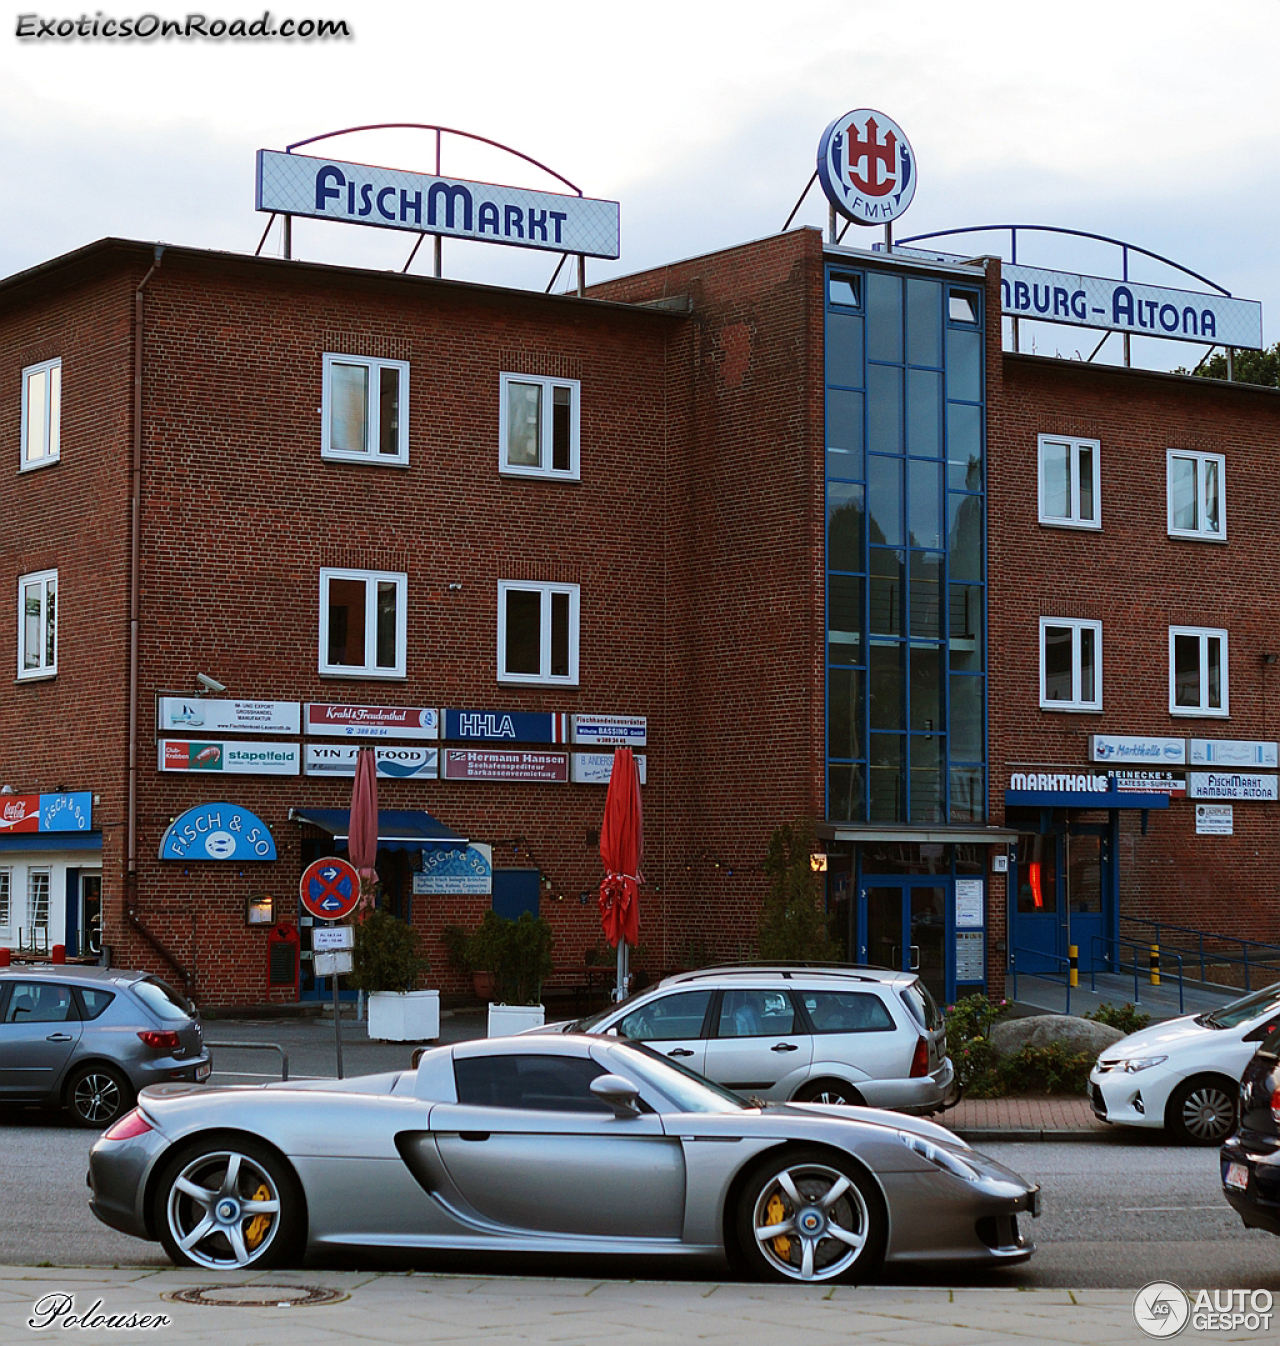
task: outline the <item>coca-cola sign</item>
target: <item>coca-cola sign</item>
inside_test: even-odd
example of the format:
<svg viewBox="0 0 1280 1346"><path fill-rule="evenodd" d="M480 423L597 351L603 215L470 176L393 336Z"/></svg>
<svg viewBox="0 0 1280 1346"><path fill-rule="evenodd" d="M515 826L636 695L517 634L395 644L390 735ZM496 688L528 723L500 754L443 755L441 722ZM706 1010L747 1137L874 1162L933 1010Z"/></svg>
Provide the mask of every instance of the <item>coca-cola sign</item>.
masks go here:
<svg viewBox="0 0 1280 1346"><path fill-rule="evenodd" d="M439 739L439 711L434 708L324 703L306 703L305 732L310 735L392 739Z"/></svg>
<svg viewBox="0 0 1280 1346"><path fill-rule="evenodd" d="M38 795L0 795L0 835L15 833L60 833L91 830L92 824L92 794L88 792L58 792Z"/></svg>

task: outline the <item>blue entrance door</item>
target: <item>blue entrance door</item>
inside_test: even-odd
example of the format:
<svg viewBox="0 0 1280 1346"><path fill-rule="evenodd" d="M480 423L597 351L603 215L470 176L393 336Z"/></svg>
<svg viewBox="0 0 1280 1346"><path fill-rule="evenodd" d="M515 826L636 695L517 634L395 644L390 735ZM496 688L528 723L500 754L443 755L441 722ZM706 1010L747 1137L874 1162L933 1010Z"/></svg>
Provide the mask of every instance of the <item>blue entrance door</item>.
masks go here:
<svg viewBox="0 0 1280 1346"><path fill-rule="evenodd" d="M1065 976L1071 946L1077 947L1080 972L1106 967L1115 935L1117 881L1113 824L1072 823L1062 832L1021 835L1010 861L1010 908L1011 954L1019 973Z"/></svg>

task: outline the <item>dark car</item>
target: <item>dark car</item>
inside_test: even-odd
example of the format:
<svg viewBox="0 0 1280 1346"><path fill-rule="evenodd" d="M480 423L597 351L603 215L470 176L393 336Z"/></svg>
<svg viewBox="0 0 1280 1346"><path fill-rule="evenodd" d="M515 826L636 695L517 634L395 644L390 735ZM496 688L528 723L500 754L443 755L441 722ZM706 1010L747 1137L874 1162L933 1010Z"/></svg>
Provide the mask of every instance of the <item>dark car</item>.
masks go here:
<svg viewBox="0 0 1280 1346"><path fill-rule="evenodd" d="M1241 1078L1238 1129L1220 1148L1221 1172L1224 1194L1247 1227L1259 1228L1280 1236L1280 1028L1275 1029L1262 1041Z"/></svg>
<svg viewBox="0 0 1280 1346"><path fill-rule="evenodd" d="M132 1106L138 1091L146 1085L171 1081L202 1082L212 1069L198 1012L185 998L159 978L141 972L66 965L10 967L0 973L0 1104L34 1104L67 1108L78 1125L99 1128L108 1125Z"/></svg>

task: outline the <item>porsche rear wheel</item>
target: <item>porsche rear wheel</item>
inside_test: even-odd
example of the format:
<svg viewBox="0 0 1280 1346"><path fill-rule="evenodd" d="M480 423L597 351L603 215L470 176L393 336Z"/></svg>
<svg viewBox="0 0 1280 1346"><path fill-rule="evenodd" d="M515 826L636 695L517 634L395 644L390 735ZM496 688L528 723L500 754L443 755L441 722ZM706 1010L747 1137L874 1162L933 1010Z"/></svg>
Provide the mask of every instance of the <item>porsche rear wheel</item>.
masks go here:
<svg viewBox="0 0 1280 1346"><path fill-rule="evenodd" d="M249 1139L237 1136L203 1141L184 1147L168 1165L157 1187L154 1210L155 1225L165 1250L176 1264L215 1270L277 1267L292 1264L306 1230L301 1190L292 1172L273 1152Z"/></svg>
<svg viewBox="0 0 1280 1346"><path fill-rule="evenodd" d="M887 1227L880 1197L870 1180L850 1163L825 1150L799 1149L782 1152L757 1169L742 1191L737 1217L738 1240L750 1269L758 1279L810 1282L855 1282L875 1273L884 1257Z"/></svg>

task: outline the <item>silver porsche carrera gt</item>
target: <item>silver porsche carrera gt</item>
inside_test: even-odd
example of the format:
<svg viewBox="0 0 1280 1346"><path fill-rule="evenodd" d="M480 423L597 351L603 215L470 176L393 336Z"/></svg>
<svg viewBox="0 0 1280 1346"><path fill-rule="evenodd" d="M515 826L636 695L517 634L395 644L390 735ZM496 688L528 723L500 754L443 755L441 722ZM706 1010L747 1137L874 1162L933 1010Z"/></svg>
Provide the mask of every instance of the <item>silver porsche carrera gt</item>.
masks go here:
<svg viewBox="0 0 1280 1346"><path fill-rule="evenodd" d="M727 1261L763 1279L851 1282L872 1276L884 1261L1012 1262L1027 1259L1035 1248L1019 1229L1018 1214L1039 1215L1039 1189L931 1122L879 1110L806 1104L753 1106L637 1044L582 1035L482 1039L429 1050L413 1070L357 1078L218 1088L169 1083L143 1089L137 1108L106 1131L90 1152L91 1209L106 1224L142 1239L159 1239L175 1263L211 1269L271 1267L345 1249L459 1250L697 1257Z"/></svg>

